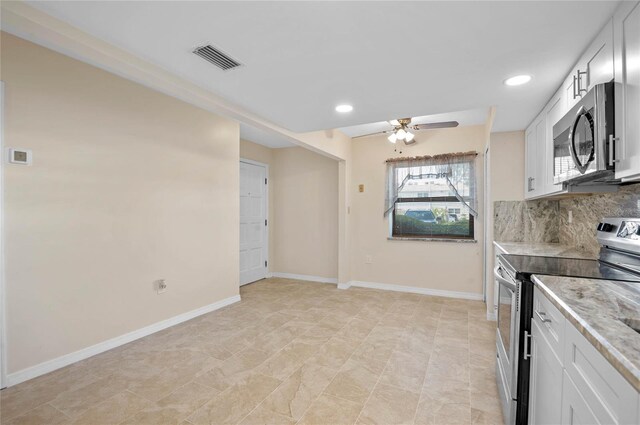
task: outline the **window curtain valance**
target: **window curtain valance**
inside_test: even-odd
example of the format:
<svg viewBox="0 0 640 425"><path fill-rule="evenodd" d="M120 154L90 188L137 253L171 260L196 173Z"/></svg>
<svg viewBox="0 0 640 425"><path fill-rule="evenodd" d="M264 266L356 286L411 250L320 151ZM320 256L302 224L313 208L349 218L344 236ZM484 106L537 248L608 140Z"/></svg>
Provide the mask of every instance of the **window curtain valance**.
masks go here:
<svg viewBox="0 0 640 425"><path fill-rule="evenodd" d="M470 214L477 218L476 177L476 171L475 167L477 152L467 152L405 158L393 158L386 161L387 170L386 179L387 183L386 188L385 209L384 216L388 215L393 209L405 184L410 180L430 178L436 178L445 180L450 189L453 196L469 209Z"/></svg>

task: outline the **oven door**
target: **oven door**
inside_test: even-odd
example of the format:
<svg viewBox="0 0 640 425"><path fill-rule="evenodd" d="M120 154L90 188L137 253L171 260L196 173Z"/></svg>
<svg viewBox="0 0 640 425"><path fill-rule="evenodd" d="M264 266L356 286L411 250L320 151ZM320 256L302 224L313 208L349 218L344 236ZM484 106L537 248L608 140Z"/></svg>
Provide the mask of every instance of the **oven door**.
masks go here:
<svg viewBox="0 0 640 425"><path fill-rule="evenodd" d="M498 283L498 295L497 334L496 342L497 346L497 377L503 408L505 423L509 424L514 423L517 403L518 346L519 312L518 300L519 282L507 273L502 265L499 262L493 273Z"/></svg>

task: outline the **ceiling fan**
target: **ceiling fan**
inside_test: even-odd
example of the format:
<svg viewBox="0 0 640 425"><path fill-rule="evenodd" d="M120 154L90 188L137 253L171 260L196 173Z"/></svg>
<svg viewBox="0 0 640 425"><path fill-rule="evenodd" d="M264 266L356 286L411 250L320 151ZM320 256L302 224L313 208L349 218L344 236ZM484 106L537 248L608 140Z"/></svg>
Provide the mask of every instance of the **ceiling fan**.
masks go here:
<svg viewBox="0 0 640 425"><path fill-rule="evenodd" d="M401 118L388 121L388 122L393 128L389 130L357 136L353 137L356 138L366 137L377 134L389 134L388 141L395 144L399 140L403 141L407 146L416 143L415 135L410 130L417 131L435 129L456 127L460 124L456 121L448 121L411 125L411 118Z"/></svg>

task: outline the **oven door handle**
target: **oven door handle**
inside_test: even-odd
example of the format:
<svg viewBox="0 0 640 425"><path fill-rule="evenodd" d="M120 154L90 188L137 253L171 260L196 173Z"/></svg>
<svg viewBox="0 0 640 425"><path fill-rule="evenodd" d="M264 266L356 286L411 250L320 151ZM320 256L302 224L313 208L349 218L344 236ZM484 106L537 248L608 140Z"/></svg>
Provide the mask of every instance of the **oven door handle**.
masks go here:
<svg viewBox="0 0 640 425"><path fill-rule="evenodd" d="M503 277L501 273L500 274L501 267L502 266L498 265L494 268L494 276L498 281L501 284L505 285L514 291L516 291L517 287L515 283Z"/></svg>

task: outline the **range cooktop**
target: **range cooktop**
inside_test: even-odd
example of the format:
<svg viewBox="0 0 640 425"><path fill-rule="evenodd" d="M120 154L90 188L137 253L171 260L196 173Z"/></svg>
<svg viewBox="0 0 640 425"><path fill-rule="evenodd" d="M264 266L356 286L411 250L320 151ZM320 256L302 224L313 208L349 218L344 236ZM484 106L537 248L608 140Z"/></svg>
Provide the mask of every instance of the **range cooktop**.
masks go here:
<svg viewBox="0 0 640 425"><path fill-rule="evenodd" d="M506 254L500 257L504 259L503 264L511 273L523 275L527 277L534 274L560 276L595 279L602 279L618 281L640 282L640 276L635 275L608 265L597 260L534 256Z"/></svg>

